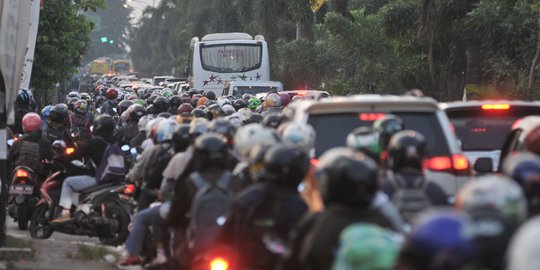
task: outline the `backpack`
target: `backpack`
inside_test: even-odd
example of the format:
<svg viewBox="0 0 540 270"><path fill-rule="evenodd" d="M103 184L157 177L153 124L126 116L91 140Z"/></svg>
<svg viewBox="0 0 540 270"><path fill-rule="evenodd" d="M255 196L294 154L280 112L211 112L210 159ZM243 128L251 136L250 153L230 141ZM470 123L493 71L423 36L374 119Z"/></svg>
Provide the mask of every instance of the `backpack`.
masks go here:
<svg viewBox="0 0 540 270"><path fill-rule="evenodd" d="M396 189L392 198L392 201L406 220L410 222L415 214L416 214L432 205L431 201L428 197L425 190L427 185L427 181L421 176L422 178L420 183L413 186L407 184L404 178L399 174L395 174L394 177L389 178L392 183Z"/></svg>
<svg viewBox="0 0 540 270"><path fill-rule="evenodd" d="M161 150L155 159L149 162L144 175L145 186L143 187L146 189L159 189L161 185L161 182L163 178L162 174L171 159L172 159L173 155L170 150L173 146L164 147L160 143Z"/></svg>
<svg viewBox="0 0 540 270"><path fill-rule="evenodd" d="M125 176L125 167L123 153L120 147L117 143L108 143L104 140L98 137L95 137L101 140L105 143L107 143L107 146L103 154L102 159L100 163L96 168L96 183L101 184L107 182L113 182L122 180Z"/></svg>
<svg viewBox="0 0 540 270"><path fill-rule="evenodd" d="M229 190L229 186L232 175L228 172L224 172L220 178L214 183L207 181L197 172L193 172L188 178L195 186L197 191L193 199L189 215L189 226L187 232L187 237L189 248L196 253L212 244L226 220L226 217L233 202L233 195Z"/></svg>
<svg viewBox="0 0 540 270"><path fill-rule="evenodd" d="M39 144L36 142L28 141L24 140L20 149L17 159L14 164L14 167L18 166L23 165L30 167L35 173L39 173L41 167L40 150Z"/></svg>

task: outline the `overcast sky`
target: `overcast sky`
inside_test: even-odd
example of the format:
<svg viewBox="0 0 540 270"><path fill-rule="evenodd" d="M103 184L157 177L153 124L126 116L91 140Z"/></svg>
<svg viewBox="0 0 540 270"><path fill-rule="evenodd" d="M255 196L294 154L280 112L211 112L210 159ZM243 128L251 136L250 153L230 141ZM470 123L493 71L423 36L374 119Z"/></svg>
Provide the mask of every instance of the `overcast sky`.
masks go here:
<svg viewBox="0 0 540 270"><path fill-rule="evenodd" d="M136 23L142 15L142 11L148 6L152 6L153 5L157 6L159 4L160 0L127 0L128 5L132 7L133 9L133 15L136 19L132 23Z"/></svg>

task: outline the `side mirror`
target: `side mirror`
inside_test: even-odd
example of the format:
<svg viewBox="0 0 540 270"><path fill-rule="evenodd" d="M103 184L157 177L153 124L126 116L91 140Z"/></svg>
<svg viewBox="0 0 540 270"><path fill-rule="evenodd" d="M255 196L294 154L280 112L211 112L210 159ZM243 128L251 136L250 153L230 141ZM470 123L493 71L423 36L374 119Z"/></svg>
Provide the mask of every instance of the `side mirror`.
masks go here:
<svg viewBox="0 0 540 270"><path fill-rule="evenodd" d="M474 170L478 173L492 173L493 171L493 161L491 158L487 157L483 157L477 159L474 165Z"/></svg>
<svg viewBox="0 0 540 270"><path fill-rule="evenodd" d="M184 70L184 75L187 75L185 76L189 75L190 71L190 70L189 66L186 66Z"/></svg>
<svg viewBox="0 0 540 270"><path fill-rule="evenodd" d="M14 139L11 139L7 140L7 145L12 146L14 142Z"/></svg>
<svg viewBox="0 0 540 270"><path fill-rule="evenodd" d="M122 151L126 152L130 150L130 146L126 144L127 145L122 145L121 148Z"/></svg>

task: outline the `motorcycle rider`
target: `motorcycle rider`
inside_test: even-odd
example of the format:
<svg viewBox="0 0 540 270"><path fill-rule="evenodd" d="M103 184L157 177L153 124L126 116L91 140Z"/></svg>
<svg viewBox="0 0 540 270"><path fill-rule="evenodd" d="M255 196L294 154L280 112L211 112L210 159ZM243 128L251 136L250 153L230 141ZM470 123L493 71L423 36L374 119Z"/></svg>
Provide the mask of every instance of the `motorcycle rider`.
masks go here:
<svg viewBox="0 0 540 270"><path fill-rule="evenodd" d="M36 108L35 102L30 91L28 89L24 89L20 88L18 92L15 102L14 106L15 114L15 120L14 125L10 126L14 134L21 134L24 132L21 123L22 119L26 114L30 112L34 112Z"/></svg>
<svg viewBox="0 0 540 270"><path fill-rule="evenodd" d="M35 113L27 113L22 119L22 128L25 134L20 138L11 146L9 154L9 160L13 161L13 167L24 165L32 169L33 171L39 179L45 179L48 172L42 164L42 160L51 160L53 156L51 145L42 138L41 124L42 124L40 116Z"/></svg>
<svg viewBox="0 0 540 270"><path fill-rule="evenodd" d="M97 166L101 163L104 152L109 144L116 142L113 134L115 126L115 123L112 117L106 114L103 114L96 117L93 126L93 137L89 140L80 144L71 155L59 157L62 159L79 159L83 157L89 159ZM67 177L63 183L61 195L59 202L59 206L64 207L59 217L51 222L58 223L67 221L71 219L70 210L72 206L73 193L98 184L95 178L95 169L91 168L87 175L83 175Z"/></svg>
<svg viewBox="0 0 540 270"><path fill-rule="evenodd" d="M91 138L91 132L90 128L92 124L90 120L89 120L87 116L88 110L88 103L84 100L77 100L74 104L73 112L69 112L69 118L71 129L72 136L78 141L83 141Z"/></svg>
<svg viewBox="0 0 540 270"><path fill-rule="evenodd" d="M47 126L45 130L43 130L42 135L43 139L47 141L51 144L57 140L64 140L68 146L73 144L69 133L69 128L66 123L70 121L67 120L69 114L68 110L67 105L63 103L59 103L52 107L47 120Z"/></svg>
<svg viewBox="0 0 540 270"><path fill-rule="evenodd" d="M119 114L115 111L118 105L117 98L119 94L118 90L114 88L109 88L104 95L106 99L103 103L100 108L100 114L107 114L111 116L114 116Z"/></svg>
<svg viewBox="0 0 540 270"><path fill-rule="evenodd" d="M118 129L116 133L116 137L120 145L129 144L132 139L139 133L138 124L139 120L144 116L148 114L146 109L142 105L136 104L132 104L125 113L127 113L126 122L128 124Z"/></svg>

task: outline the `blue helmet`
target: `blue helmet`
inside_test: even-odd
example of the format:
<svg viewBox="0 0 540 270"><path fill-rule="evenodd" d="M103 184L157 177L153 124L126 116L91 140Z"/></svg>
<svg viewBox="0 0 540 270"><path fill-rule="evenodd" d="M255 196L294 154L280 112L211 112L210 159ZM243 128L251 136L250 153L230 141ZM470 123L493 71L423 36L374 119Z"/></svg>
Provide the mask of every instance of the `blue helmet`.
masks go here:
<svg viewBox="0 0 540 270"><path fill-rule="evenodd" d="M405 263L414 265L416 269L445 270L459 269L476 261L478 252L473 227L473 223L467 215L461 212L443 209L433 209L422 213L415 221L413 231L409 236L403 248L400 260L405 261Z"/></svg>

